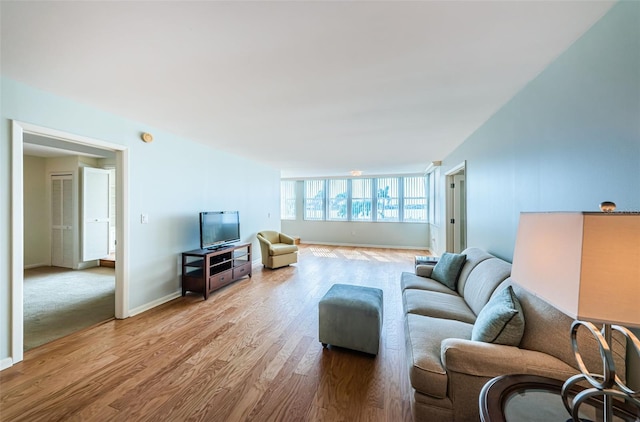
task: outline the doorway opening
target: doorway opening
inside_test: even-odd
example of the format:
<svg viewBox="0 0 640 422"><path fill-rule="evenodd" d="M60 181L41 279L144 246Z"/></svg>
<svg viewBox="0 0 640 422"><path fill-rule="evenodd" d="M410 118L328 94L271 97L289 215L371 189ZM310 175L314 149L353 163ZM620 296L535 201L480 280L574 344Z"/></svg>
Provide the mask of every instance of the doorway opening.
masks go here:
<svg viewBox="0 0 640 422"><path fill-rule="evenodd" d="M127 201L128 183L128 149L121 145L16 121L12 121L12 186L11 209L12 232L11 237L12 261L11 277L12 291L11 304L12 308L11 335L11 364L19 362L23 359L24 339L24 269L25 265L24 248L24 184L23 180L24 168L24 151L26 143L44 144L40 147L59 148L63 145L71 145L73 151L84 154L89 153L110 153L114 158L114 167L116 171L115 191L116 195L115 211L117 223L115 230L118 241L116 247L114 314L116 318L127 318L129 309L128 278L129 271L128 260L128 205ZM80 253L74 253L74 268L79 262ZM79 247L79 241L74 248Z"/></svg>
<svg viewBox="0 0 640 422"><path fill-rule="evenodd" d="M77 151L75 144L25 133L23 138L24 244L24 280L23 284L24 352L93 325L113 319L115 315L115 264L101 269L99 258L107 258L110 252L109 237L110 225L116 226L115 215L110 216L111 208L117 204L112 196L110 180L113 172L103 167L115 167L115 153L96 149L92 154L85 151Z"/></svg>
<svg viewBox="0 0 640 422"><path fill-rule="evenodd" d="M466 161L451 169L446 175L446 210L447 244L446 250L455 253L459 253L467 248L466 191Z"/></svg>

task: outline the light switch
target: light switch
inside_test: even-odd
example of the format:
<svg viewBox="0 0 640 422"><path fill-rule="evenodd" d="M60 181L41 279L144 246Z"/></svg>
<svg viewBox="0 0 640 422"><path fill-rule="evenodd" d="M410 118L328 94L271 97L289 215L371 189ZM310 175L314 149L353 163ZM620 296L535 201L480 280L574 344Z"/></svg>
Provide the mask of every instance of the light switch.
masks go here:
<svg viewBox="0 0 640 422"><path fill-rule="evenodd" d="M141 224L148 224L149 220L149 218L148 214L143 214L145 213L141 214Z"/></svg>

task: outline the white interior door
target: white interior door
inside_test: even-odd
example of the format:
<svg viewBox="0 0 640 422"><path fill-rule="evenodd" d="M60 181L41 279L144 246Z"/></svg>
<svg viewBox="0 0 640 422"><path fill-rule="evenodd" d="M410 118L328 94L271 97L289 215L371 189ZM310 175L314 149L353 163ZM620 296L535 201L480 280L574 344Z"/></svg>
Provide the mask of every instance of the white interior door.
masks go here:
<svg viewBox="0 0 640 422"><path fill-rule="evenodd" d="M116 172L115 168L108 170L110 174L110 194L109 215L110 219L109 226L110 227L109 234L109 253L114 254L116 250L116 207L117 194L116 187Z"/></svg>
<svg viewBox="0 0 640 422"><path fill-rule="evenodd" d="M453 192L452 194L454 203L453 206L453 231L454 249L456 252L460 252L466 249L466 193L465 178L464 174L456 174L453 178Z"/></svg>
<svg viewBox="0 0 640 422"><path fill-rule="evenodd" d="M109 211L110 187L110 174L109 170L100 169L87 167L83 167L82 200L82 261L86 261L104 258L109 255L109 231L110 215Z"/></svg>
<svg viewBox="0 0 640 422"><path fill-rule="evenodd" d="M447 219L446 230L446 251L451 252L458 253L467 248L466 193L466 162L463 162L446 173L446 181L447 185L446 194L446 215Z"/></svg>
<svg viewBox="0 0 640 422"><path fill-rule="evenodd" d="M51 175L51 234L52 238L51 251L51 265L56 266L69 268L73 268L73 235L74 231L73 222L73 176L69 174L67 175Z"/></svg>

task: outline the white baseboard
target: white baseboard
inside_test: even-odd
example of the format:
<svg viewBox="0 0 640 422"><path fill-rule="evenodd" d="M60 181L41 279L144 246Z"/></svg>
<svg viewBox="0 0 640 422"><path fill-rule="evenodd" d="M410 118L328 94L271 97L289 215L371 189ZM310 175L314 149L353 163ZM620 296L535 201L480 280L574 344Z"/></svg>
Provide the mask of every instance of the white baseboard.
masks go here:
<svg viewBox="0 0 640 422"><path fill-rule="evenodd" d="M49 266L49 264L45 263L39 263L35 264L32 264L26 265L25 264L23 268L26 270L26 269L30 269L42 267Z"/></svg>
<svg viewBox="0 0 640 422"><path fill-rule="evenodd" d="M181 296L182 292L183 291L179 290L166 296L158 299L136 308L129 310L129 317L134 316L158 306L175 299Z"/></svg>
<svg viewBox="0 0 640 422"><path fill-rule="evenodd" d="M99 266L99 260L92 260L88 261L80 262L79 261L77 269L80 270L97 267Z"/></svg>
<svg viewBox="0 0 640 422"><path fill-rule="evenodd" d="M323 245L330 246L336 246L359 247L375 248L392 249L400 249L423 250L429 250L428 246L409 246L387 245L365 244L351 243L329 242L305 241L301 244Z"/></svg>
<svg viewBox="0 0 640 422"><path fill-rule="evenodd" d="M8 368L12 366L13 364L12 358L5 358L1 360L0 361L0 371L1 371Z"/></svg>

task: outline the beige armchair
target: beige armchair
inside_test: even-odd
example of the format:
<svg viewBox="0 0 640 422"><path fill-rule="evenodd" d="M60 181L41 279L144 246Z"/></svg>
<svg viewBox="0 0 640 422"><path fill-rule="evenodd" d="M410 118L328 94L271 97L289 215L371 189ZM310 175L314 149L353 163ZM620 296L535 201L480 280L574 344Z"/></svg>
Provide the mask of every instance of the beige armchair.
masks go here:
<svg viewBox="0 0 640 422"><path fill-rule="evenodd" d="M273 269L289 265L297 262L297 256L298 248L293 238L285 234L274 231L262 231L257 234L260 245L262 258L262 262L265 267Z"/></svg>

